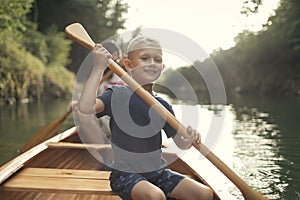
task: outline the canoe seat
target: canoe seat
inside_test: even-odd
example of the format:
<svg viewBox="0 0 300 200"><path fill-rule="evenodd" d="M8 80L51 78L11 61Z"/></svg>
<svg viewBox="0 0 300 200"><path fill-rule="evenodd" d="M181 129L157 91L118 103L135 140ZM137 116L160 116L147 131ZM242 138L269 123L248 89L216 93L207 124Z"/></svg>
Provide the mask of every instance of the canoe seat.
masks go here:
<svg viewBox="0 0 300 200"><path fill-rule="evenodd" d="M109 144L86 144L78 143L60 142L51 142L47 143L47 145L49 148L53 148L70 149L86 149L103 150L111 150L111 145Z"/></svg>
<svg viewBox="0 0 300 200"><path fill-rule="evenodd" d="M51 142L47 143L47 145L49 148L53 148L70 149L86 149L103 150L111 150L111 145L109 144L84 144L80 143L62 142ZM162 144L162 148L166 148L168 147L168 143L167 142L163 142Z"/></svg>
<svg viewBox="0 0 300 200"><path fill-rule="evenodd" d="M13 191L22 191L39 192L44 191L55 193L82 193L100 195L117 195L111 191L109 179L110 172L108 171L85 170L63 169L41 168L25 168L11 178L2 185L2 190Z"/></svg>

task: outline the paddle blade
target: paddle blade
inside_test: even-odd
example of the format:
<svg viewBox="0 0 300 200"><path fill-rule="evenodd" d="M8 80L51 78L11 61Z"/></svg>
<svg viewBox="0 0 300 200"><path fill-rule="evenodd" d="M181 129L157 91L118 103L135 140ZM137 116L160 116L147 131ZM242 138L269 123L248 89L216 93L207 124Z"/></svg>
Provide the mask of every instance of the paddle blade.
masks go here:
<svg viewBox="0 0 300 200"><path fill-rule="evenodd" d="M79 23L74 23L69 25L65 28L65 32L68 37L73 40L77 42L90 50L94 49L95 43L91 38L83 26Z"/></svg>

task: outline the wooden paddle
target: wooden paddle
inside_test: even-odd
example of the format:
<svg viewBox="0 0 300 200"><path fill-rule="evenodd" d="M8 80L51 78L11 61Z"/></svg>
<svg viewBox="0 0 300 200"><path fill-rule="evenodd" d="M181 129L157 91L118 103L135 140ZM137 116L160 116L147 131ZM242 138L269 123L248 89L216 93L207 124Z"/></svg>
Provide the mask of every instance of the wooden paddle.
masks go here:
<svg viewBox="0 0 300 200"><path fill-rule="evenodd" d="M166 121L184 137L187 138L188 136L186 128L163 106L156 100L142 87L134 80L117 64L111 59L109 59L108 67L128 84L143 100L157 111L162 117L166 118ZM200 152L213 164L230 180L237 186L243 195L245 199L249 200L258 199L267 199L266 197L257 191L252 188L237 175L223 162L215 155L202 143L198 144L194 143L193 146ZM90 50L94 48L95 44L94 42L81 24L75 23L66 27L65 31L68 37L82 45Z"/></svg>

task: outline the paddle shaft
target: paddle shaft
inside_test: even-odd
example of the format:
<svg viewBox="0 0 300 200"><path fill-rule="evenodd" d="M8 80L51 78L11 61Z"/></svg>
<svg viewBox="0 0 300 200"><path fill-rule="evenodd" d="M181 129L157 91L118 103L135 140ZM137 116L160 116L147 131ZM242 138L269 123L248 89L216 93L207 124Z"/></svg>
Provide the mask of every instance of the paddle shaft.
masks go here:
<svg viewBox="0 0 300 200"><path fill-rule="evenodd" d="M188 138L187 129L163 106L159 102L153 98L151 94L149 93L133 79L116 63L110 58L107 66L115 73L137 93L144 101L154 109L176 130L185 138ZM252 188L237 175L223 162L207 148L204 144L200 143L200 144L193 143L193 146L200 152L213 164L230 180L238 187L245 199L268 199ZM76 23L68 26L65 30L67 35L72 39L82 45L91 50L94 48L95 44L86 31L80 24Z"/></svg>

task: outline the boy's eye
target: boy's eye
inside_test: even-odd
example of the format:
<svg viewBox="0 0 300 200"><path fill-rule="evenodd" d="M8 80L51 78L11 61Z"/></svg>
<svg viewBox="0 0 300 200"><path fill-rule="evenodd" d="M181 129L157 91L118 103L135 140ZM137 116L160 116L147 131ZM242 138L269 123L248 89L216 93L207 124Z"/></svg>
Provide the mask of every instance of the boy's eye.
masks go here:
<svg viewBox="0 0 300 200"><path fill-rule="evenodd" d="M162 59L160 58L155 58L155 61L158 62L162 62Z"/></svg>
<svg viewBox="0 0 300 200"><path fill-rule="evenodd" d="M155 61L153 62L161 63L162 62L162 58L160 56L154 57L153 58L150 56L142 56L139 58L143 61L149 61L147 60L152 59Z"/></svg>

